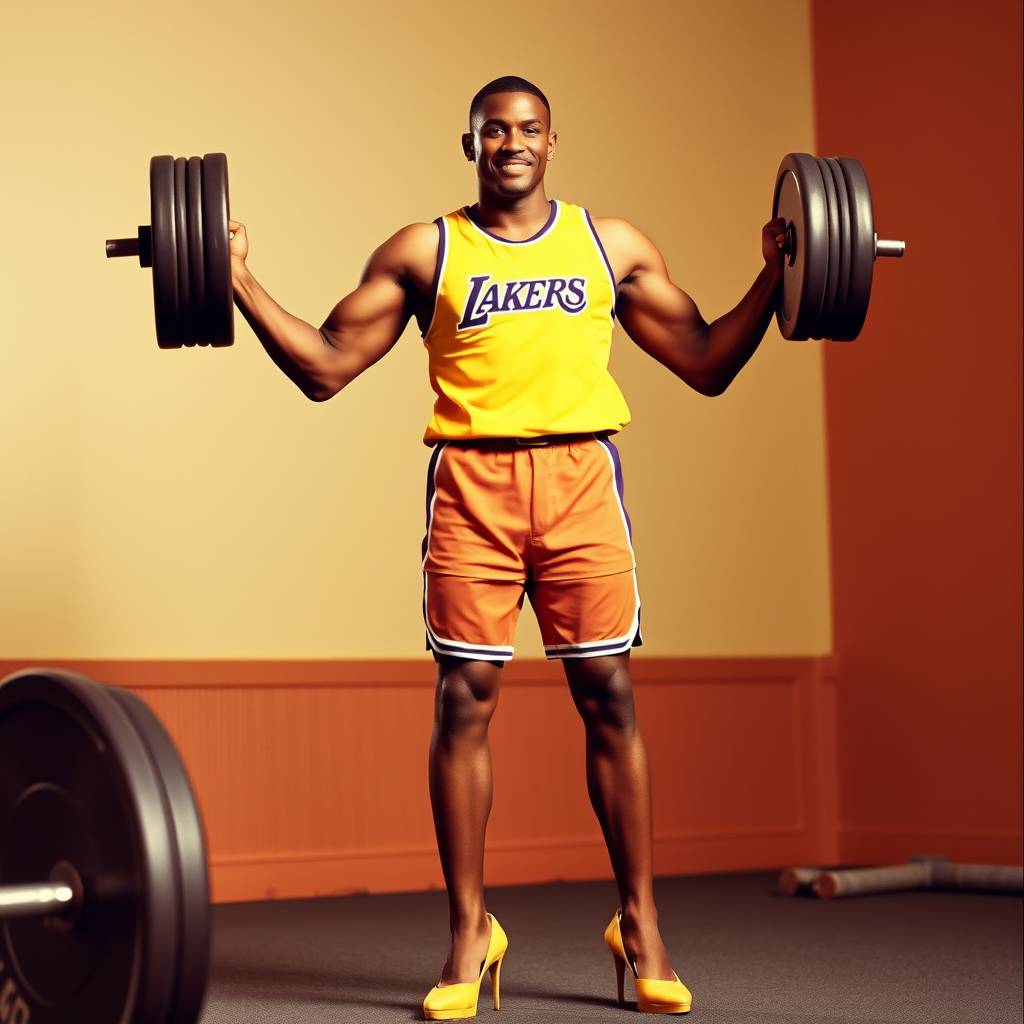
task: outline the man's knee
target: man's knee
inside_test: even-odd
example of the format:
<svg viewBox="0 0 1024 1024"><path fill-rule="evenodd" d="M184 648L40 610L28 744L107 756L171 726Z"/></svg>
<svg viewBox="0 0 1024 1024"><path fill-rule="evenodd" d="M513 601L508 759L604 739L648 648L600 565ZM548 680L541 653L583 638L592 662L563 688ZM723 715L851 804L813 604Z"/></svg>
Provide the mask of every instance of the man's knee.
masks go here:
<svg viewBox="0 0 1024 1024"><path fill-rule="evenodd" d="M573 659L565 659L564 665L574 703L586 724L617 728L632 728L635 723L635 715L632 685L629 673L627 655Z"/></svg>
<svg viewBox="0 0 1024 1024"><path fill-rule="evenodd" d="M436 696L436 718L439 725L448 732L468 727L486 725L493 713L497 703L501 663L442 657L438 663L438 678Z"/></svg>

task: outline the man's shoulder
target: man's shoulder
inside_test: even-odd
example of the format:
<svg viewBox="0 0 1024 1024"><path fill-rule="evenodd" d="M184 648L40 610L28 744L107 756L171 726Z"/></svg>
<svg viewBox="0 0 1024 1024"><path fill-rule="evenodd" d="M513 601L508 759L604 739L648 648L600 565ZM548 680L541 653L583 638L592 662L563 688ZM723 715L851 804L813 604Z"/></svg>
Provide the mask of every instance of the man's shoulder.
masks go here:
<svg viewBox="0 0 1024 1024"><path fill-rule="evenodd" d="M590 213L591 219L596 229L603 232L607 232L622 236L640 233L637 228L631 222L624 218L616 216L601 215Z"/></svg>
<svg viewBox="0 0 1024 1024"><path fill-rule="evenodd" d="M649 251L653 244L643 232L627 219L614 216L591 216L594 230L602 244L609 253L614 252L618 262L627 263Z"/></svg>
<svg viewBox="0 0 1024 1024"><path fill-rule="evenodd" d="M428 247L432 246L436 249L438 238L438 228L436 222L414 222L399 228L384 244L400 248L417 247Z"/></svg>
<svg viewBox="0 0 1024 1024"><path fill-rule="evenodd" d="M367 271L371 274L379 273L401 280L411 280L421 290L430 285L439 251L439 233L436 223L416 222L401 227L375 249L368 262Z"/></svg>
<svg viewBox="0 0 1024 1024"><path fill-rule="evenodd" d="M390 262L406 262L413 260L432 258L437 255L439 236L437 224L430 222L414 222L401 227L377 248L374 255Z"/></svg>

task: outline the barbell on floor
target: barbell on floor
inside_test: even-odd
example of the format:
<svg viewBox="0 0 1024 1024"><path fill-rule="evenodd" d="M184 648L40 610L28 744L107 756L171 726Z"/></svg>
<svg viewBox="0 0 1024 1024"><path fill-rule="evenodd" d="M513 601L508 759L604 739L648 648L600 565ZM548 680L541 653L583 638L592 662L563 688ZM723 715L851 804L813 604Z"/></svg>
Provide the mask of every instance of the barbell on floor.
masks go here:
<svg viewBox="0 0 1024 1024"><path fill-rule="evenodd" d="M792 340L820 339L853 340L859 335L867 313L875 258L903 256L905 242L880 240L875 232L870 188L862 165L851 157L817 158L805 153L789 153L777 172L771 214L786 219L785 265L775 317L783 337ZM201 345L226 346L233 344L233 295L230 266L227 159L221 152L198 158L153 157L150 163L151 226L140 226L138 238L107 240L107 257L138 255L141 266L152 266L157 340L161 348Z"/></svg>
<svg viewBox="0 0 1024 1024"><path fill-rule="evenodd" d="M203 824L186 771L169 735L149 708L131 692L101 685L79 674L32 668L0 682L0 837L0 1020L5 1024L194 1024L200 1014L207 981L209 954L209 889Z"/></svg>
<svg viewBox="0 0 1024 1024"><path fill-rule="evenodd" d="M1019 895L1024 891L1024 870L1019 866L952 863L941 853L911 856L907 863L877 866L788 867L781 871L777 885L778 891L788 896L812 894L826 900L844 897L929 889L983 893L999 893Z"/></svg>

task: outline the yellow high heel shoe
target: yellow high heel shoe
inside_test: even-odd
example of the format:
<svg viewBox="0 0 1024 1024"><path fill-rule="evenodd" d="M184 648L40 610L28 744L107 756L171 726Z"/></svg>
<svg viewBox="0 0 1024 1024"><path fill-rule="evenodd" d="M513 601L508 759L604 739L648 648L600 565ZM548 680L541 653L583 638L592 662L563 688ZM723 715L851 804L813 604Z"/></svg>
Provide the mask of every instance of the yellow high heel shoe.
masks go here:
<svg viewBox="0 0 1024 1024"><path fill-rule="evenodd" d="M663 1014L689 1012L692 1004L692 995L673 970L674 980L639 978L633 961L626 952L623 945L620 928L621 909L617 909L604 933L604 941L612 952L616 970L618 1003L624 1005L624 980L625 968L628 963L635 984L638 1011Z"/></svg>
<svg viewBox="0 0 1024 1024"><path fill-rule="evenodd" d="M475 982L458 983L433 987L423 1001L424 1020L445 1020L469 1018L476 1015L480 988L484 973L490 969L494 1010L500 1009L499 983L501 963L509 945L507 936L495 917L488 912L487 916L491 923L491 933L488 948L481 969L479 978Z"/></svg>

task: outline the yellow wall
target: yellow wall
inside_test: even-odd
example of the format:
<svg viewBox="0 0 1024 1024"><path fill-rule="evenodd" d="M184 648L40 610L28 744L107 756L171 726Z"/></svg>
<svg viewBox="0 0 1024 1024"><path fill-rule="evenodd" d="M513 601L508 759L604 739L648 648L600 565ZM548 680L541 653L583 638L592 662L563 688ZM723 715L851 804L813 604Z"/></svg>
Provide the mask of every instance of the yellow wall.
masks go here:
<svg viewBox="0 0 1024 1024"><path fill-rule="evenodd" d="M429 219L475 197L473 171L458 151L469 98L489 78L512 72L535 80L551 98L561 148L548 176L549 194L632 220L660 245L675 281L692 294L708 320L732 308L757 274L775 170L785 151L813 149L808 10L802 1L638 5L521 0L508 18L481 4L213 3L162 6L100 3L23 5L5 15L0 44L3 242L0 252L0 654L16 658L186 658L423 657L419 565L428 449L419 442L431 403L422 345L412 328L389 356L329 404L311 405L273 366L239 314L234 349L158 352L155 342L149 274L131 260L105 261L103 239L130 234L148 219L148 157L222 150L230 157L232 213L248 225L253 273L286 308L315 324L353 284L370 250L404 223ZM831 650L821 348L782 342L773 324L764 344L727 394L711 401L689 390L617 331L613 368L635 420L620 437L644 603L645 654L813 654ZM529 608L521 619L519 657L541 653Z"/></svg>

